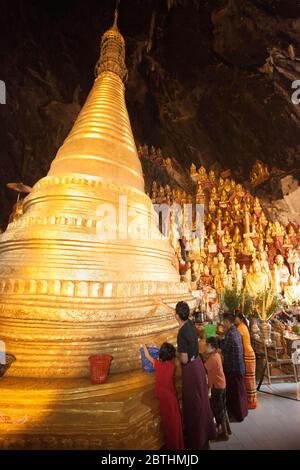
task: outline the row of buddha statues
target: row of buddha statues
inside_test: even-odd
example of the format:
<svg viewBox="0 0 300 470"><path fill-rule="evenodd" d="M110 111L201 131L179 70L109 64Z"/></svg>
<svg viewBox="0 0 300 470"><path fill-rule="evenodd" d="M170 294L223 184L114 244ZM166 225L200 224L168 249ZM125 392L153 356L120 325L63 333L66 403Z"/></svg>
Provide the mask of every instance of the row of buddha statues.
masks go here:
<svg viewBox="0 0 300 470"><path fill-rule="evenodd" d="M190 176L195 182L199 182L206 187L212 185L216 184L216 178L215 171L211 169L207 172L206 168L202 164L198 170L196 164L192 164L190 168ZM267 165L260 160L256 160L251 170L250 175L250 181L252 188L260 184L268 179L270 175L269 170Z"/></svg>
<svg viewBox="0 0 300 470"><path fill-rule="evenodd" d="M179 188L163 187L154 182L149 195L153 204L172 203L180 204L183 209L178 222L183 224L184 204L203 204L204 208L203 227L200 233L192 230L186 234L179 231L171 210L169 224L169 239L177 255L179 269L183 279L193 283L194 288L209 284L218 291L234 285L241 289L244 285L252 296L272 285L278 294L287 295L291 301L300 299L300 227L292 223L285 226L277 220L272 221L267 218L258 197L254 196L232 178L217 178L213 170L205 171L207 186L201 178L196 181L194 194L188 194ZM204 178L204 171L199 171L202 176Z"/></svg>
<svg viewBox="0 0 300 470"><path fill-rule="evenodd" d="M172 160L170 157L164 158L162 154L162 150L159 148L156 149L153 145L149 148L147 144L143 144L145 145L138 145L138 155L140 159L144 158L142 159L150 160L151 162L161 166L170 167L172 167Z"/></svg>

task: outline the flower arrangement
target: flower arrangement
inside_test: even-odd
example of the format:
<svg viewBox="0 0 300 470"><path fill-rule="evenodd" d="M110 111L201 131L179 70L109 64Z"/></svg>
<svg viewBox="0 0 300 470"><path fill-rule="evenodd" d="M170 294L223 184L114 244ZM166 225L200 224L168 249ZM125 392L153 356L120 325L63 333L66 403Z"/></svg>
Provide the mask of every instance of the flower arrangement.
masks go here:
<svg viewBox="0 0 300 470"><path fill-rule="evenodd" d="M272 318L273 314L280 310L284 305L282 298L275 293L274 289L270 289L265 291L257 295L254 302L254 307L261 321L268 321Z"/></svg>

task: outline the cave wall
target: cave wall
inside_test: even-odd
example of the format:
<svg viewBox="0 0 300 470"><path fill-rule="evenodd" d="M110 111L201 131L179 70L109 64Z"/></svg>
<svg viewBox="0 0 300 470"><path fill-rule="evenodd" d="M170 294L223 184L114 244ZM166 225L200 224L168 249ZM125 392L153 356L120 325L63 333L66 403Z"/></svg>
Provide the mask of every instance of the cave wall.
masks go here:
<svg viewBox="0 0 300 470"><path fill-rule="evenodd" d="M291 102L291 82L300 78L300 2L296 0L168 0L127 0L120 3L119 27L126 40L129 75L126 96L134 134L138 144L146 142L162 149L164 156L170 156L187 168L194 162L218 169L231 168L238 179L247 180L252 165L257 158L264 161L284 178L299 167L300 134L300 107ZM5 80L7 88L7 105L0 105L0 176L1 224L5 225L15 195L4 187L8 181L21 181L31 185L47 173L50 164L72 125L92 85L94 67L99 55L99 39L112 21L114 1L55 0L39 2L32 0L1 0L0 31L1 48L0 55L0 79ZM262 196L266 199L272 197L272 188L267 187ZM153 173L145 166L145 178L151 178Z"/></svg>

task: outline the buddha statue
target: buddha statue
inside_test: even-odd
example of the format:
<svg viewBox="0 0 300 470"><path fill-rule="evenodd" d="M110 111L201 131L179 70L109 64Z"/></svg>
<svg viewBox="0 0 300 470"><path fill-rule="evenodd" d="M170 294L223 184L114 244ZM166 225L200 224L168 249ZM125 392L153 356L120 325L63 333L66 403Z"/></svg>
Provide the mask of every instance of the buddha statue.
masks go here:
<svg viewBox="0 0 300 470"><path fill-rule="evenodd" d="M215 201L214 199L210 199L209 203L209 207L208 208L211 213L212 213L216 212L217 208L216 203L215 205Z"/></svg>
<svg viewBox="0 0 300 470"><path fill-rule="evenodd" d="M218 200L218 196L216 187L214 186L211 190L210 196L210 200L218 201L216 200Z"/></svg>
<svg viewBox="0 0 300 470"><path fill-rule="evenodd" d="M269 286L269 282L268 278L266 274L262 272L260 264L258 260L256 260L251 264L252 272L249 272L246 276L246 280L245 285L247 290L251 296L255 296L258 294L267 290Z"/></svg>
<svg viewBox="0 0 300 470"><path fill-rule="evenodd" d="M276 255L275 259L275 263L277 266L278 271L280 278L280 282L282 290L284 289L285 285L287 285L290 274L288 267L284 264L284 259L282 255Z"/></svg>
<svg viewBox="0 0 300 470"><path fill-rule="evenodd" d="M260 264L262 272L263 272L267 275L270 285L272 280L271 272L269 266L267 254L265 251L260 251L258 254L258 260Z"/></svg>
<svg viewBox="0 0 300 470"><path fill-rule="evenodd" d="M241 184L237 184L236 187L236 196L240 198L243 198L245 194L243 187Z"/></svg>
<svg viewBox="0 0 300 470"><path fill-rule="evenodd" d="M244 238L243 244L242 251L244 255L251 256L255 254L256 252L253 242L248 234Z"/></svg>
<svg viewBox="0 0 300 470"><path fill-rule="evenodd" d="M273 228L273 235L279 237L283 237L285 234L285 230L283 226L280 222L276 220L274 223Z"/></svg>
<svg viewBox="0 0 300 470"><path fill-rule="evenodd" d="M231 261L232 259L235 260L236 258L236 251L234 245L232 244L230 249L230 253L229 258Z"/></svg>
<svg viewBox="0 0 300 470"><path fill-rule="evenodd" d="M196 167L194 163L192 163L190 167L190 175L193 179L193 177L197 177L197 171Z"/></svg>
<svg viewBox="0 0 300 470"><path fill-rule="evenodd" d="M244 279L246 279L247 272L247 268L245 264L244 264L242 268L243 278Z"/></svg>
<svg viewBox="0 0 300 470"><path fill-rule="evenodd" d="M236 183L234 179L231 179L231 192L234 192L236 188Z"/></svg>
<svg viewBox="0 0 300 470"><path fill-rule="evenodd" d="M290 240L294 247L298 246L297 245L297 234L293 224L290 224L287 229L287 235L288 235Z"/></svg>
<svg viewBox="0 0 300 470"><path fill-rule="evenodd" d="M236 196L233 201L232 208L232 209L234 216L235 219L239 218L239 217L241 214L241 206Z"/></svg>
<svg viewBox="0 0 300 470"><path fill-rule="evenodd" d="M250 213L248 211L245 213L244 220L244 236L250 233Z"/></svg>
<svg viewBox="0 0 300 470"><path fill-rule="evenodd" d="M239 263L236 263L235 274L235 281L237 290L239 293L242 289L243 287L243 283L244 279L242 268L241 270Z"/></svg>
<svg viewBox="0 0 300 470"><path fill-rule="evenodd" d="M268 225L268 221L264 213L265 212L262 212L260 218L260 222L263 226L267 226Z"/></svg>
<svg viewBox="0 0 300 470"><path fill-rule="evenodd" d="M231 182L229 178L226 178L224 185L224 188L227 193L230 193L231 191Z"/></svg>
<svg viewBox="0 0 300 470"><path fill-rule="evenodd" d="M274 263L272 271L272 283L274 290L276 294L280 294L282 293L281 278L278 268L277 264L275 263Z"/></svg>
<svg viewBox="0 0 300 470"><path fill-rule="evenodd" d="M214 288L215 288L217 292L221 292L226 288L228 287L228 281L227 272L226 266L220 266L217 273L214 278Z"/></svg>
<svg viewBox="0 0 300 470"><path fill-rule="evenodd" d="M261 217L260 216L262 212L262 208L258 197L255 197L254 200L254 207L253 205L254 212L257 217Z"/></svg>
<svg viewBox="0 0 300 470"><path fill-rule="evenodd" d="M199 181L198 180L197 187L196 202L199 203L204 203L205 199L205 193L201 182Z"/></svg>
<svg viewBox="0 0 300 470"><path fill-rule="evenodd" d="M294 259L293 274L296 279L299 280L300 272L299 273L300 265L300 258L299 254L297 250L295 250Z"/></svg>
<svg viewBox="0 0 300 470"><path fill-rule="evenodd" d="M212 264L210 270L211 268L211 273L214 277L217 274L218 270L218 258L216 257L214 257L212 261Z"/></svg>
<svg viewBox="0 0 300 470"><path fill-rule="evenodd" d="M227 269L224 259L224 257L222 253L220 252L219 251L217 255L218 263L218 268L220 269L221 267Z"/></svg>
<svg viewBox="0 0 300 470"><path fill-rule="evenodd" d="M215 184L216 180L216 176L214 170L211 169L209 172L208 177L210 183Z"/></svg>
<svg viewBox="0 0 300 470"><path fill-rule="evenodd" d="M225 189L223 189L221 193L220 202L220 207L224 207L223 208L227 207L229 201L228 200L228 195Z"/></svg>
<svg viewBox="0 0 300 470"><path fill-rule="evenodd" d="M222 244L224 240L225 243L227 247L229 245L232 243L232 239L230 235L230 232L228 228L225 228L223 237L222 238Z"/></svg>
<svg viewBox="0 0 300 470"><path fill-rule="evenodd" d="M236 225L234 229L233 242L235 249L239 249L238 248L242 240L241 233L240 235L240 230L238 225Z"/></svg>
<svg viewBox="0 0 300 470"><path fill-rule="evenodd" d="M226 209L224 213L223 221L224 225L230 225L231 219L229 210Z"/></svg>
<svg viewBox="0 0 300 470"><path fill-rule="evenodd" d="M206 182L207 180L207 173L205 168L202 164L198 171L198 177L200 182Z"/></svg>
<svg viewBox="0 0 300 470"><path fill-rule="evenodd" d="M203 272L203 275L207 277L211 276L210 275L210 271L208 265L205 265Z"/></svg>
<svg viewBox="0 0 300 470"><path fill-rule="evenodd" d="M284 236L283 243L283 247L287 249L293 247L293 245L290 239L288 234L285 234Z"/></svg>
<svg viewBox="0 0 300 470"><path fill-rule="evenodd" d="M218 190L220 194L223 191L224 187L224 180L221 176L218 181Z"/></svg>

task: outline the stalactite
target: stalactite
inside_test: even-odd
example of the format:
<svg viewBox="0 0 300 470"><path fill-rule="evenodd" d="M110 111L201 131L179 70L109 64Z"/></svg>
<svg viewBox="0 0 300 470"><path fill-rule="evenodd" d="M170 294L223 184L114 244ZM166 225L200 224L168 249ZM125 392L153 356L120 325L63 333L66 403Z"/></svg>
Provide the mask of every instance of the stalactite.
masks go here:
<svg viewBox="0 0 300 470"><path fill-rule="evenodd" d="M153 39L153 34L155 26L156 12L154 9L152 14L150 26L149 35L147 43L147 48L146 46L147 54L152 49Z"/></svg>

